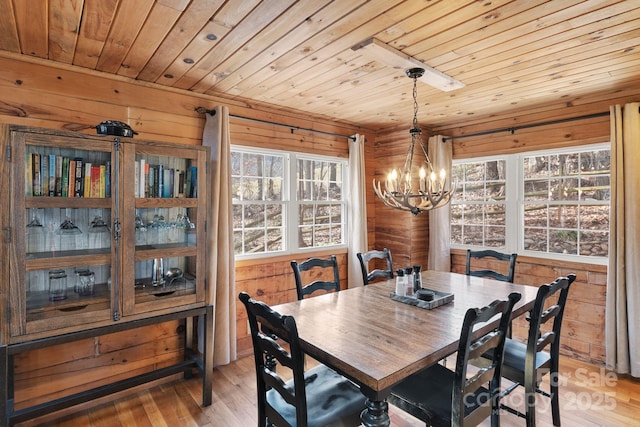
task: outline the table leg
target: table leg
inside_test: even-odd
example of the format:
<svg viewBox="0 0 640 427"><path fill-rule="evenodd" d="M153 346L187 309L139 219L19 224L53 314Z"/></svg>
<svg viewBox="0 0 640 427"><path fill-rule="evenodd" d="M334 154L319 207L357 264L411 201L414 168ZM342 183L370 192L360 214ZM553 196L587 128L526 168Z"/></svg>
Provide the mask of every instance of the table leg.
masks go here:
<svg viewBox="0 0 640 427"><path fill-rule="evenodd" d="M366 409L362 411L360 417L362 422L365 427L386 427L390 426L390 419L388 413L388 405L386 401L375 401L367 398L366 403Z"/></svg>

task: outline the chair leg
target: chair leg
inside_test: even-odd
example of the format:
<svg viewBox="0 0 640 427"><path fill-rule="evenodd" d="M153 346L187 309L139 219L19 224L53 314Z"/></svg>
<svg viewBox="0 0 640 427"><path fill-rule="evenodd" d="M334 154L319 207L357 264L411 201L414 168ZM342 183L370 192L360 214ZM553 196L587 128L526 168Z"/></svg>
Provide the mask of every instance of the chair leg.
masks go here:
<svg viewBox="0 0 640 427"><path fill-rule="evenodd" d="M557 427L561 426L560 416L559 395L558 374L552 372L550 378L550 390L551 394L550 399L551 399L552 415L553 425Z"/></svg>
<svg viewBox="0 0 640 427"><path fill-rule="evenodd" d="M527 380L525 387L526 423L527 427L535 427L535 407L536 397L535 384L530 384Z"/></svg>

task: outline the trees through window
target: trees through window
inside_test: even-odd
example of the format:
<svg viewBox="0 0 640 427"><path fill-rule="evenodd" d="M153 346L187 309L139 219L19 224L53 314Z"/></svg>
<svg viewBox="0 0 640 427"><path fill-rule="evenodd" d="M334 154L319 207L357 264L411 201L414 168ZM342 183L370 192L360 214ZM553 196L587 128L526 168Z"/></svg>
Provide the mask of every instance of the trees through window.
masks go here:
<svg viewBox="0 0 640 427"><path fill-rule="evenodd" d="M561 254L569 256L604 258L608 256L610 186L610 151L608 143L567 149L478 159L469 159L454 161L452 177L458 182L458 189L451 201L451 244L460 247L489 247L511 252L529 252L539 254Z"/></svg>

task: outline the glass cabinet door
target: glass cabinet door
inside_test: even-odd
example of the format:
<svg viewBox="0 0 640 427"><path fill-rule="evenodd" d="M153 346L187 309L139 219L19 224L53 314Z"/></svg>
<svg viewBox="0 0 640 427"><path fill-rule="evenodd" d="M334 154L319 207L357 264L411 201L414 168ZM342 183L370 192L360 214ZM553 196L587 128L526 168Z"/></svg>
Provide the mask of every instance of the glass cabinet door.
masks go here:
<svg viewBox="0 0 640 427"><path fill-rule="evenodd" d="M131 236L125 243L124 262L134 262L130 267L123 267L123 314L127 315L201 303L204 299L204 216L206 211L202 205L207 195L199 194L200 180L206 180L206 161L205 150L143 143L126 148L123 176L123 181L134 183L122 189L136 202L127 206L124 213L124 236Z"/></svg>
<svg viewBox="0 0 640 427"><path fill-rule="evenodd" d="M11 335L23 335L109 319L112 313L110 280L113 268L111 174L114 154L110 143L93 144L90 150L76 139L52 138L48 135L26 134L24 143L16 146L23 162L14 169L14 185L24 196L12 200L15 216L16 234L20 233L17 258L20 268L16 269L17 280L12 280L14 299L18 304L12 312Z"/></svg>

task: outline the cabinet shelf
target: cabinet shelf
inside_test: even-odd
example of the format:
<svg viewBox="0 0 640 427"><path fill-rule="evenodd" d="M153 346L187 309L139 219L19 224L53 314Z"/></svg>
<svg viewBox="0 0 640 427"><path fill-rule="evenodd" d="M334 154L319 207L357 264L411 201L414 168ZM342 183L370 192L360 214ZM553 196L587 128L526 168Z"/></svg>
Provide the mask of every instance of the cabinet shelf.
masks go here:
<svg viewBox="0 0 640 427"><path fill-rule="evenodd" d="M60 268L68 268L76 266L89 265L103 265L110 264L111 260L111 249L90 249L31 253L27 254L25 259L26 271L30 271Z"/></svg>
<svg viewBox="0 0 640 427"><path fill-rule="evenodd" d="M53 197L46 196L36 197L30 196L32 197L25 197L25 208L87 208L106 209L111 208L112 201L111 198L99 198Z"/></svg>
<svg viewBox="0 0 640 427"><path fill-rule="evenodd" d="M76 313L109 309L110 307L110 292L106 284L96 284L94 294L90 296L82 296L72 291L68 292L67 299L56 301L49 301L49 292L39 291L30 293L27 298L27 304L28 320L33 321L42 320Z"/></svg>
<svg viewBox="0 0 640 427"><path fill-rule="evenodd" d="M135 198L135 204L136 208L192 208L198 206L198 198L185 198L181 197L179 198Z"/></svg>
<svg viewBox="0 0 640 427"><path fill-rule="evenodd" d="M167 258L185 256L196 256L198 247L184 243L168 243L166 244L146 245L136 246L135 261L142 261L157 258Z"/></svg>

